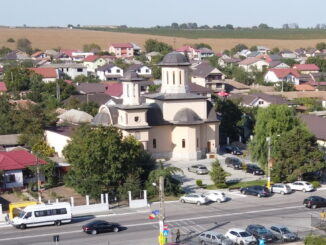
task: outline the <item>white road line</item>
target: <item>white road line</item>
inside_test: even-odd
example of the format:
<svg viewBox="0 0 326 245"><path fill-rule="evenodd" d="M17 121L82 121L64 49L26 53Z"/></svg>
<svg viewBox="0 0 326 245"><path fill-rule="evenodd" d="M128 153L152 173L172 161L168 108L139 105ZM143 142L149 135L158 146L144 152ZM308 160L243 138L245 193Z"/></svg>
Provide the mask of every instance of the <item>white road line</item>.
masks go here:
<svg viewBox="0 0 326 245"><path fill-rule="evenodd" d="M83 231L80 228L79 230L63 232L62 231L58 232L45 234L35 235L26 236L16 237L0 239L0 241L7 241L11 240L24 239L40 237L49 236L58 235L60 232L60 235L65 234L75 233L79 233Z"/></svg>

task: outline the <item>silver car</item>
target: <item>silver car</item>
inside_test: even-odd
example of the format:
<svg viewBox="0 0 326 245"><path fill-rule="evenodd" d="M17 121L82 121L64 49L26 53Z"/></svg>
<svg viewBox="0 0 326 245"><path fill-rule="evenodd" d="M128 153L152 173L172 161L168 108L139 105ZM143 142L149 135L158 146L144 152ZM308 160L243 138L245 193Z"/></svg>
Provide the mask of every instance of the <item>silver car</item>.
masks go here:
<svg viewBox="0 0 326 245"><path fill-rule="evenodd" d="M188 166L188 171L191 172L193 172L197 174L208 174L209 171L208 171L207 167L201 164L196 164L198 165L193 165L189 167Z"/></svg>
<svg viewBox="0 0 326 245"><path fill-rule="evenodd" d="M233 241L226 237L224 235L217 232L212 231L208 231L200 234L198 237L199 242L203 245L210 245L208 244L217 245L233 245L235 244Z"/></svg>
<svg viewBox="0 0 326 245"><path fill-rule="evenodd" d="M183 196L180 198L180 202L185 203L193 203L199 205L205 204L209 201L206 197L206 196L202 194L193 193L191 194L187 194Z"/></svg>
<svg viewBox="0 0 326 245"><path fill-rule="evenodd" d="M285 226L277 225L273 225L275 226L271 226L270 229L275 236L276 236L278 240L280 240L284 242L292 242L298 240L299 240L299 238L297 234L292 232Z"/></svg>
<svg viewBox="0 0 326 245"><path fill-rule="evenodd" d="M274 184L273 184L271 188L271 192L276 193L283 194L281 195L292 193L292 190L290 186L286 184L278 183Z"/></svg>

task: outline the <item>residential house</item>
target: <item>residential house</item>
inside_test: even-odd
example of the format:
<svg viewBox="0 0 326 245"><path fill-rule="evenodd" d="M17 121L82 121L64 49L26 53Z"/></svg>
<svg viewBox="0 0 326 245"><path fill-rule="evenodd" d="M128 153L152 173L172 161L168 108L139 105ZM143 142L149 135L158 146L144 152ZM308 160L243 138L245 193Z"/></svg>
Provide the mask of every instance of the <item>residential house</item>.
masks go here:
<svg viewBox="0 0 326 245"><path fill-rule="evenodd" d="M10 52L2 57L0 58L3 60L14 60L21 61L30 59L30 56L25 52L18 50L14 50Z"/></svg>
<svg viewBox="0 0 326 245"><path fill-rule="evenodd" d="M211 49L205 48L201 48L199 49L198 49L200 56L200 60L211 57L215 56L215 54Z"/></svg>
<svg viewBox="0 0 326 245"><path fill-rule="evenodd" d="M236 58L226 58L222 56L218 61L218 64L223 68L225 68L227 66L237 66L241 60L242 59Z"/></svg>
<svg viewBox="0 0 326 245"><path fill-rule="evenodd" d="M130 43L114 43L116 44L111 44L109 47L109 53L113 53L115 56L119 58L124 57L132 57L134 56L134 52L133 45Z"/></svg>
<svg viewBox="0 0 326 245"><path fill-rule="evenodd" d="M248 57L248 55L252 52L248 49L244 49L239 52L238 53L239 58L240 56L247 57Z"/></svg>
<svg viewBox="0 0 326 245"><path fill-rule="evenodd" d="M259 71L263 71L263 70L268 68L269 64L265 60L258 58L247 58L239 62L239 67L241 67L247 72L251 72L255 69L257 69Z"/></svg>
<svg viewBox="0 0 326 245"><path fill-rule="evenodd" d="M65 75L69 76L71 79L75 79L77 76L82 75L87 76L87 69L83 64L71 63L61 63L57 64L48 64L41 67L48 68L56 68L58 72L60 78L63 77L65 77Z"/></svg>
<svg viewBox="0 0 326 245"><path fill-rule="evenodd" d="M298 91L303 91L301 92L308 91L315 91L316 89L312 86L308 84L304 83L304 84L295 85L295 90Z"/></svg>
<svg viewBox="0 0 326 245"><path fill-rule="evenodd" d="M122 90L122 83L120 82L102 82L105 86L105 94L106 94L114 98L122 98L123 91ZM104 104L106 103L102 103L100 104Z"/></svg>
<svg viewBox="0 0 326 245"><path fill-rule="evenodd" d="M6 93L7 92L7 88L5 82L0 81L0 95L2 95Z"/></svg>
<svg viewBox="0 0 326 245"><path fill-rule="evenodd" d="M225 75L218 69L212 66L208 63L208 62L204 61L192 66L191 82L199 85L205 88L208 88L213 91L219 91L220 89L221 81L225 79Z"/></svg>
<svg viewBox="0 0 326 245"><path fill-rule="evenodd" d="M294 84L294 85L298 85L300 82L300 75L297 71L297 70L290 68L286 68L284 69L269 69L265 75L264 77L264 81L267 82L277 83L280 82L290 82Z"/></svg>
<svg viewBox="0 0 326 245"><path fill-rule="evenodd" d="M257 52L259 52L261 54L268 54L270 51L270 49L264 46L257 46Z"/></svg>
<svg viewBox="0 0 326 245"><path fill-rule="evenodd" d="M184 55L190 60L194 60L198 61L201 60L201 55L200 51L192 47L187 45L188 46L184 46L180 48L176 49L176 52L178 52Z"/></svg>
<svg viewBox="0 0 326 245"><path fill-rule="evenodd" d="M0 151L9 151L14 148L18 146L23 146L23 144L20 144L19 141L20 134L7 134L5 135L0 135Z"/></svg>
<svg viewBox="0 0 326 245"><path fill-rule="evenodd" d="M321 53L318 49L314 48L309 48L311 49L307 49L305 53L306 57L312 57L316 56L320 53Z"/></svg>
<svg viewBox="0 0 326 245"><path fill-rule="evenodd" d="M109 95L105 93L97 93L95 94L81 94L71 95L70 97L63 101L64 106L65 105L67 105L71 104L72 101L78 101L80 104L92 102L96 103L97 105L101 105L106 103L112 99L113 98Z"/></svg>
<svg viewBox="0 0 326 245"><path fill-rule="evenodd" d="M289 59L295 59L297 58L297 54L295 52L288 50L283 50L280 52L280 56L281 54L282 58Z"/></svg>
<svg viewBox="0 0 326 245"><path fill-rule="evenodd" d="M85 58L89 56L93 56L95 54L92 52L87 52L75 51L71 53L72 58L74 62L83 62Z"/></svg>
<svg viewBox="0 0 326 245"><path fill-rule="evenodd" d="M265 60L265 61L269 63L273 61L280 61L282 60L282 56L281 56L278 54L263 54L265 55L260 55L259 58L261 58Z"/></svg>
<svg viewBox="0 0 326 245"><path fill-rule="evenodd" d="M96 74L99 78L99 79L103 81L110 80L120 80L123 75L123 69L122 69L114 64L107 64L105 65L97 68Z"/></svg>
<svg viewBox="0 0 326 245"><path fill-rule="evenodd" d="M139 56L141 53L141 47L136 44L132 42L129 43L133 46L134 56Z"/></svg>
<svg viewBox="0 0 326 245"><path fill-rule="evenodd" d="M264 93L254 93L250 94L231 94L228 98L232 100L235 100L240 101L241 106L252 107L260 107L264 108L267 107L272 104L283 104L288 105L289 103L286 99L281 96L277 95L272 95Z"/></svg>
<svg viewBox="0 0 326 245"><path fill-rule="evenodd" d="M33 53L31 56L32 59L35 60L40 60L45 58L49 58L49 57L45 52L41 51L36 51L38 52Z"/></svg>
<svg viewBox="0 0 326 245"><path fill-rule="evenodd" d="M251 53L247 55L247 58L253 58L261 56L263 53L261 53L258 51L252 51Z"/></svg>
<svg viewBox="0 0 326 245"><path fill-rule="evenodd" d="M291 68L295 69L302 74L318 73L320 69L317 65L313 64L296 64Z"/></svg>
<svg viewBox="0 0 326 245"><path fill-rule="evenodd" d="M94 83L82 82L84 83L77 84L76 88L79 93L82 94L92 94L105 93L105 91L106 89L104 84L100 83Z"/></svg>
<svg viewBox="0 0 326 245"><path fill-rule="evenodd" d="M291 67L289 66L283 62L279 60L273 60L269 62L269 68L280 69L286 69Z"/></svg>
<svg viewBox="0 0 326 245"><path fill-rule="evenodd" d="M89 55L91 56L87 56L83 61L83 65L87 68L87 72L90 73L96 73L97 68L102 66L106 64L108 62L105 59L99 56L95 55Z"/></svg>
<svg viewBox="0 0 326 245"><path fill-rule="evenodd" d="M0 152L0 170L4 172L2 176L3 180L2 189L21 188L25 186L30 182L34 183L37 181L35 175L28 168L32 166L43 165L48 163L43 160L38 158L37 156L33 155L27 151L23 150L17 150L13 151L5 152ZM45 180L44 176L41 174L39 175L41 182Z"/></svg>
<svg viewBox="0 0 326 245"><path fill-rule="evenodd" d="M145 78L150 78L152 75L152 69L149 67L145 65L141 64L132 64L134 65L130 65L126 71L126 72L129 71L134 71L139 75Z"/></svg>
<svg viewBox="0 0 326 245"><path fill-rule="evenodd" d="M244 84L236 81L234 80L229 79L225 79L223 82L222 87L222 91L225 91L235 93L248 93L250 90L250 86Z"/></svg>
<svg viewBox="0 0 326 245"><path fill-rule="evenodd" d="M53 82L55 82L59 77L59 75L57 69L55 68L47 67L49 68L39 67L37 68L27 68L30 70L41 76L42 76L42 81L46 83Z"/></svg>

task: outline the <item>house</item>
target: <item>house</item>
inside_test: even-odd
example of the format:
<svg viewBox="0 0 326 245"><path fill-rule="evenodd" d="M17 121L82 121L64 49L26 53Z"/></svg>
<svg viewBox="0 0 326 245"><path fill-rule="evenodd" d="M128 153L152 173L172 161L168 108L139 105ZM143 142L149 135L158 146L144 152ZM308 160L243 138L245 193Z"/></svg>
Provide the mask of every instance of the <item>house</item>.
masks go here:
<svg viewBox="0 0 326 245"><path fill-rule="evenodd" d="M134 56L139 56L141 53L141 47L140 47L136 44L132 42L129 43L133 46Z"/></svg>
<svg viewBox="0 0 326 245"><path fill-rule="evenodd" d="M280 69L290 68L290 66L289 66L283 62L279 60L273 60L269 62L269 68Z"/></svg>
<svg viewBox="0 0 326 245"><path fill-rule="evenodd" d="M247 72L252 72L255 68L259 71L263 71L265 68L266 70L269 65L268 62L267 62L264 60L256 57L254 58L247 58L239 62L239 67L241 67Z"/></svg>
<svg viewBox="0 0 326 245"><path fill-rule="evenodd" d="M159 93L140 95L140 86L142 79L136 72L132 71L126 72L121 80L123 87L123 99L122 104L111 105L102 105L93 121L94 125L112 125L121 130L123 136L132 135L143 144L145 150L151 153L154 158L164 158L176 160L181 159L195 160L207 156L208 153L215 155L219 148L219 120L211 102L204 96L191 93L189 89L190 77L190 64L185 56L177 52L173 52L166 55L159 64L162 68L162 85Z"/></svg>
<svg viewBox="0 0 326 245"><path fill-rule="evenodd" d="M281 56L278 54L266 54L258 56L258 57L262 59L263 59L267 62L269 63L273 61L280 61L282 60L282 56Z"/></svg>
<svg viewBox="0 0 326 245"><path fill-rule="evenodd" d="M289 103L286 99L281 96L277 95L272 95L264 93L254 93L250 94L231 94L228 98L232 100L238 100L242 106L249 107L260 107L264 108L267 107L272 104L289 104Z"/></svg>
<svg viewBox="0 0 326 245"><path fill-rule="evenodd" d="M280 52L280 56L281 54L282 58L289 59L295 59L297 58L297 54L296 53L289 50L283 50Z"/></svg>
<svg viewBox="0 0 326 245"><path fill-rule="evenodd" d="M208 62L204 61L192 66L191 82L199 85L203 87L211 89L213 91L217 91L220 87L221 81L225 79L225 75L218 69L212 66L208 63Z"/></svg>
<svg viewBox="0 0 326 245"><path fill-rule="evenodd" d="M313 64L294 64L292 68L296 70L302 74L317 73L318 73L320 69L317 65Z"/></svg>
<svg viewBox="0 0 326 245"><path fill-rule="evenodd" d="M225 79L223 82L222 91L225 91L235 93L248 93L250 90L250 86L244 84L236 81L234 80L229 79Z"/></svg>
<svg viewBox="0 0 326 245"><path fill-rule="evenodd" d="M257 46L257 52L259 52L261 54L268 54L270 51L270 49L264 46Z"/></svg>
<svg viewBox="0 0 326 245"><path fill-rule="evenodd" d="M225 68L227 66L234 66L238 65L238 63L242 60L238 58L225 58L221 57L218 61L218 64L223 68Z"/></svg>
<svg viewBox="0 0 326 245"><path fill-rule="evenodd" d="M134 65L130 65L126 71L126 72L129 71L134 71L139 75L146 78L150 78L152 75L152 69L149 67L145 65L141 64L132 64Z"/></svg>
<svg viewBox="0 0 326 245"><path fill-rule="evenodd" d="M93 56L95 54L92 52L85 52L77 51L73 51L71 54L72 60L75 62L83 62L84 59L89 56Z"/></svg>
<svg viewBox="0 0 326 245"><path fill-rule="evenodd" d="M57 69L58 73L60 78L67 76L66 75L72 79L75 79L77 76L82 75L87 76L87 69L83 64L71 63L61 63L57 64L48 64L41 67L48 68L53 68Z"/></svg>
<svg viewBox="0 0 326 245"><path fill-rule="evenodd" d="M35 60L40 60L45 58L49 58L49 57L45 52L41 51L36 51L38 52L33 53L31 56L32 59Z"/></svg>
<svg viewBox="0 0 326 245"><path fill-rule="evenodd" d="M21 188L31 182L36 182L36 176L27 167L43 165L48 163L43 160L38 158L27 151L23 150L15 150L17 151L4 152L0 152L0 170L4 172L2 176L3 180L2 189ZM40 180L43 181L45 180L44 176L40 173Z"/></svg>
<svg viewBox="0 0 326 245"><path fill-rule="evenodd" d="M107 64L105 65L97 68L96 74L99 78L99 79L103 81L110 80L119 80L123 75L123 69L122 69L114 64Z"/></svg>
<svg viewBox="0 0 326 245"><path fill-rule="evenodd" d="M76 125L84 123L88 123L92 121L93 118L94 117L89 114L83 111L75 110L76 109L71 109L67 111L56 117L59 119L59 120L58 124L65 123Z"/></svg>
<svg viewBox="0 0 326 245"><path fill-rule="evenodd" d="M99 56L95 55L89 55L91 56L87 56L83 61L83 65L87 68L87 72L90 73L95 73L98 67L100 67L106 64L107 63L105 59Z"/></svg>
<svg viewBox="0 0 326 245"><path fill-rule="evenodd" d="M122 98L122 83L120 82L102 82L105 86L105 94L106 94L112 97L117 98ZM100 103L103 104L105 103Z"/></svg>
<svg viewBox="0 0 326 245"><path fill-rule="evenodd" d="M309 48L311 49L307 49L305 53L306 57L313 57L319 54L320 52L318 49L314 48Z"/></svg>
<svg viewBox="0 0 326 245"><path fill-rule="evenodd" d="M132 44L130 43L114 43L116 44L111 44L108 51L113 54L117 57L119 58L124 57L133 57L134 55L134 49Z"/></svg>
<svg viewBox="0 0 326 245"><path fill-rule="evenodd" d="M310 132L314 134L317 140L317 143L323 152L326 153L326 126L325 128L326 122L326 118L317 116L315 115L304 114L300 114L300 116L301 120L305 123L310 131Z"/></svg>
<svg viewBox="0 0 326 245"><path fill-rule="evenodd" d="M215 56L215 54L211 49L205 48L201 48L199 49L198 50L199 54L200 52L200 60L211 57Z"/></svg>
<svg viewBox="0 0 326 245"><path fill-rule="evenodd" d="M253 58L261 56L263 53L261 53L258 51L252 51L251 53L247 55L247 58Z"/></svg>
<svg viewBox="0 0 326 245"><path fill-rule="evenodd" d="M290 82L294 84L294 85L298 85L300 82L300 75L297 71L297 70L290 68L283 68L281 69L269 69L265 75L264 77L264 81L267 82L277 83L282 82Z"/></svg>
<svg viewBox="0 0 326 245"><path fill-rule="evenodd" d="M58 72L56 68L52 68L50 67L46 68L42 67L37 67L39 68L28 68L29 70L34 72L39 75L42 76L42 81L46 83L53 82L55 82L59 77L59 76Z"/></svg>
<svg viewBox="0 0 326 245"><path fill-rule="evenodd" d="M6 93L7 92L7 88L5 82L0 81L0 95L2 95Z"/></svg>
<svg viewBox="0 0 326 245"><path fill-rule="evenodd" d="M180 48L176 49L176 52L178 52L184 55L190 60L197 60L195 61L201 60L201 55L200 51L188 45L186 46L184 46Z"/></svg>
<svg viewBox="0 0 326 245"><path fill-rule="evenodd" d="M100 83L94 83L82 82L84 83L77 84L76 89L80 94L92 94L105 93L105 91L106 89L104 84Z"/></svg>
<svg viewBox="0 0 326 245"><path fill-rule="evenodd" d="M25 52L18 50L14 50L10 52L2 57L0 58L3 60L16 60L21 61L30 59L30 56Z"/></svg>
<svg viewBox="0 0 326 245"><path fill-rule="evenodd" d="M239 57L241 56L245 57L249 57L247 56L252 52L248 49L245 49L241 50L241 51L237 53Z"/></svg>

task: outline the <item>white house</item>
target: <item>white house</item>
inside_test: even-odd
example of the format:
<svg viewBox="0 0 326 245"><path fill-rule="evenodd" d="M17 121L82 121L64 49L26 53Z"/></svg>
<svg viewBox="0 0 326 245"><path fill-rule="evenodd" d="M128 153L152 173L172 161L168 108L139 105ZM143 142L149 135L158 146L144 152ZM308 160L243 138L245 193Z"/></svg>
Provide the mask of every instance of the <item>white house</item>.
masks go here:
<svg viewBox="0 0 326 245"><path fill-rule="evenodd" d="M249 58L245 59L240 62L239 63L239 67L243 67L246 72L252 72L254 67L256 67L258 71L263 71L263 69L268 67L269 65L269 63L262 59L254 57L255 58Z"/></svg>
<svg viewBox="0 0 326 245"><path fill-rule="evenodd" d="M59 74L57 70L57 69L48 67L50 68L36 67L38 68L29 68L29 70L30 70L41 76L42 76L42 81L46 83L53 82L54 82L59 78Z"/></svg>
<svg viewBox="0 0 326 245"><path fill-rule="evenodd" d="M60 78L64 74L68 75L71 79L75 79L77 76L82 75L87 76L87 69L83 64L71 63L63 63L59 64L48 64L41 67L49 67L56 68L58 71Z"/></svg>
<svg viewBox="0 0 326 245"><path fill-rule="evenodd" d="M63 158L63 151L64 147L68 144L75 129L75 127L71 126L60 126L62 127L58 127L50 129L45 130L44 134L45 136L46 142L49 146L53 148L59 157Z"/></svg>
<svg viewBox="0 0 326 245"><path fill-rule="evenodd" d="M269 69L267 73L265 74L264 79L265 82L270 82L275 83L282 82L290 82L294 84L294 85L298 85L300 81L299 82L300 75L295 69L287 68L283 69Z"/></svg>
<svg viewBox="0 0 326 245"><path fill-rule="evenodd" d="M145 77L151 77L152 73L152 69L149 67L145 65L139 64L135 64L130 66L129 66L127 70L128 71L134 71L139 75Z"/></svg>
<svg viewBox="0 0 326 245"><path fill-rule="evenodd" d="M103 81L110 80L119 80L123 75L123 69L122 69L114 64L107 64L105 65L97 68L96 74L99 78L99 79Z"/></svg>

